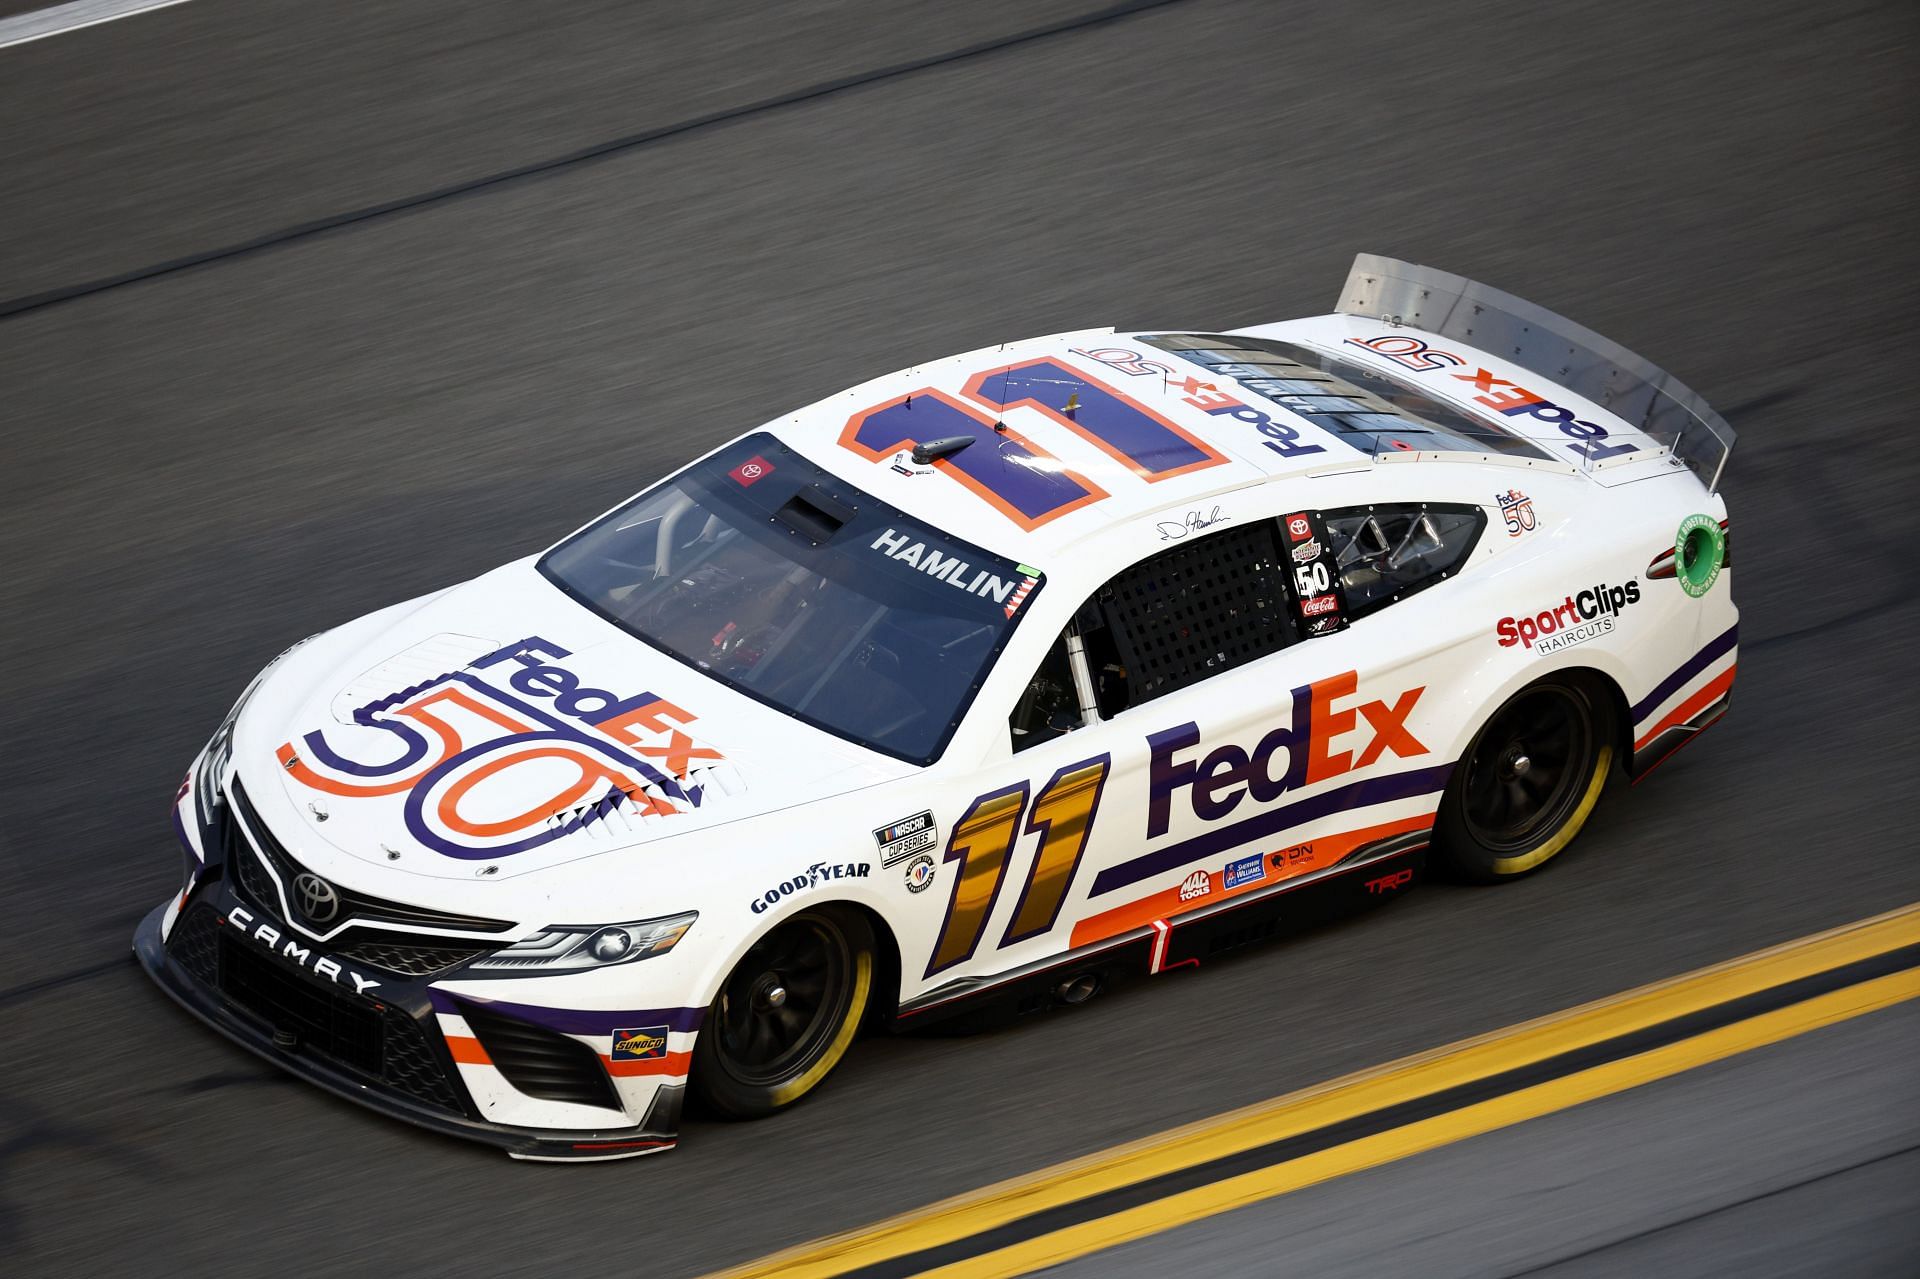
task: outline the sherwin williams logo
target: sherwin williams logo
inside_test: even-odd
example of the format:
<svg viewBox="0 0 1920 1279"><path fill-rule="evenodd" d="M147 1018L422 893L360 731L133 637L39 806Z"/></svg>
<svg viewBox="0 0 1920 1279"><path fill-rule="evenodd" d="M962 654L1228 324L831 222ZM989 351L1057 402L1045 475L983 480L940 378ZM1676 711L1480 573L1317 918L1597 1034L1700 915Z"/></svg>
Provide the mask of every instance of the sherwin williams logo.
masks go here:
<svg viewBox="0 0 1920 1279"><path fill-rule="evenodd" d="M534 635L475 660L470 666L359 707L349 748L336 748L322 729L280 746L277 756L294 781L314 791L354 798L404 796L404 824L421 845L450 857L480 861L526 852L582 829L630 801L644 813L664 816L700 806L704 788L687 780L693 771L720 761L720 752L698 744L684 729L696 717L648 691L628 696L582 684L577 674L558 663L571 652Z"/></svg>
<svg viewBox="0 0 1920 1279"><path fill-rule="evenodd" d="M1244 884L1263 880L1266 876L1266 870L1263 858L1258 854L1227 864L1224 874L1224 889L1231 890Z"/></svg>
<svg viewBox="0 0 1920 1279"><path fill-rule="evenodd" d="M652 1060L662 1058L666 1055L669 1026L662 1025L635 1029L615 1029L612 1033L610 1058L617 1061L630 1060Z"/></svg>

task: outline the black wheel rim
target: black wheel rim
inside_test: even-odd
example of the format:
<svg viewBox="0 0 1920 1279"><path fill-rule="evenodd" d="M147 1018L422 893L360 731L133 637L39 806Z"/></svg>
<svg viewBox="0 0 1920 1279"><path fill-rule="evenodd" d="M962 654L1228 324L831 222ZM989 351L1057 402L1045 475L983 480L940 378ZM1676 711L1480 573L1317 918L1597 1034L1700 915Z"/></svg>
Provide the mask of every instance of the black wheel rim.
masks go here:
<svg viewBox="0 0 1920 1279"><path fill-rule="evenodd" d="M1530 851L1564 823L1579 805L1593 773L1597 751L1591 711L1585 699L1572 689L1550 684L1524 691L1503 706L1480 732L1469 752L1463 784L1463 812L1469 832L1479 844L1500 856Z"/></svg>
<svg viewBox="0 0 1920 1279"><path fill-rule="evenodd" d="M803 1073L824 1054L846 1017L853 994L853 952L842 931L828 919L806 915L778 927L751 948L730 975L717 1002L718 1055L728 1072L743 1084L759 1087L779 1085Z"/></svg>

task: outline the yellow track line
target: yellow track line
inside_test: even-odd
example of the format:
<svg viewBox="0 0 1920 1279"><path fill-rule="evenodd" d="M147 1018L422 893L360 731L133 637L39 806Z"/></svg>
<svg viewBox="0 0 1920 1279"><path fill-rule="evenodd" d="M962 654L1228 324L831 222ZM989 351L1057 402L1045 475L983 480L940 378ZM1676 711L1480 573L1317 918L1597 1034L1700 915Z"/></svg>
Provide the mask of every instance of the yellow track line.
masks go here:
<svg viewBox="0 0 1920 1279"><path fill-rule="evenodd" d="M927 1279L1006 1279L1325 1181L1539 1117L1920 996L1920 970L1907 970L1817 997L1636 1056L1613 1062L1284 1163L1213 1183L924 1273Z"/></svg>
<svg viewBox="0 0 1920 1279"><path fill-rule="evenodd" d="M708 1279L761 1279L775 1275L817 1279L967 1237L1042 1210L1262 1145L1607 1040L1787 982L1920 942L1920 905L1914 905L1576 1008L1430 1051L974 1191L861 1229L817 1240L713 1275ZM1361 1149L1472 1113L1644 1060L1635 1057L1246 1176L1269 1176ZM1857 992L1880 987L1868 983L1643 1055L1647 1061L1686 1047L1722 1042L1721 1036ZM1160 1207L1156 1204L1060 1233L1096 1228L1111 1243L1120 1220ZM1170 1203L1238 1183L1236 1177L1159 1202ZM1035 1239L1008 1252L1040 1245Z"/></svg>

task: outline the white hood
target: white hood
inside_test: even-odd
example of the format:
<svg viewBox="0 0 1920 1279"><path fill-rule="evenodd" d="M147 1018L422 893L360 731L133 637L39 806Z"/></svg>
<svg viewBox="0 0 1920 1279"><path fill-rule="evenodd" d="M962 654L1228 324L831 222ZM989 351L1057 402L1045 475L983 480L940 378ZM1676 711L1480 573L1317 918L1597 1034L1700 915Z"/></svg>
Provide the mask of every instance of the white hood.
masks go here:
<svg viewBox="0 0 1920 1279"><path fill-rule="evenodd" d="M364 618L301 647L265 677L243 713L236 738L237 771L264 818L297 859L334 862L301 854L316 841L381 867L449 879L515 876L614 850L649 858L672 850L674 837L898 778L913 769L767 707L634 638L562 594L526 560L502 568L417 606Z"/></svg>

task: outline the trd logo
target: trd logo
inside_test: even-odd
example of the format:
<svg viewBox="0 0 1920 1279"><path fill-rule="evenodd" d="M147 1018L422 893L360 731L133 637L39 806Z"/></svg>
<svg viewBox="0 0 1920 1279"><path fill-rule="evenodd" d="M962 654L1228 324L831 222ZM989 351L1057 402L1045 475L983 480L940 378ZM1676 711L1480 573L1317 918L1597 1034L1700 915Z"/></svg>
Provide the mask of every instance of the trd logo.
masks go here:
<svg viewBox="0 0 1920 1279"><path fill-rule="evenodd" d="M1219 746L1199 760L1179 756L1201 744L1201 735L1194 721L1148 736L1151 754L1147 835L1151 838L1166 834L1170 826L1172 801L1176 793L1186 789L1193 812L1203 822L1216 822L1228 816L1249 794L1259 805L1272 802L1284 793L1374 765L1387 752L1406 759L1429 752L1405 725L1425 686L1405 690L1392 703L1377 700L1341 707L1340 702L1357 694L1357 672L1350 671L1292 690L1292 723L1272 728L1250 751L1232 743ZM1354 732L1363 718L1370 735L1358 752L1333 749L1334 740ZM1283 750L1287 756L1284 771L1274 774L1273 756Z"/></svg>
<svg viewBox="0 0 1920 1279"><path fill-rule="evenodd" d="M1368 881L1365 886L1369 894L1384 894L1404 887L1412 881L1414 872L1410 869L1403 869L1395 873Z"/></svg>

